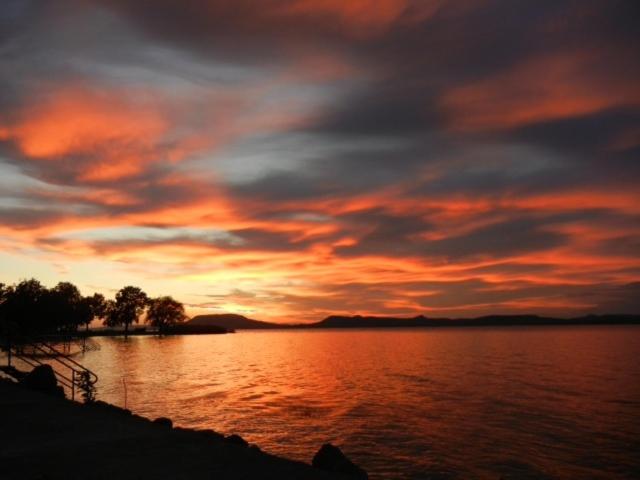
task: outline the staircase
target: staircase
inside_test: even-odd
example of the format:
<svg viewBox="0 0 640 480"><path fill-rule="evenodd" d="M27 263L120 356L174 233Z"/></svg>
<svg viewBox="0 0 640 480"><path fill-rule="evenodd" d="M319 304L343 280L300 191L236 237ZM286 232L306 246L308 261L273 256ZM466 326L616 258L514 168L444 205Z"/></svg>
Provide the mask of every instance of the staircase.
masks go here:
<svg viewBox="0 0 640 480"><path fill-rule="evenodd" d="M13 363L17 360L32 368L46 364L52 367L58 383L70 393L72 401L76 399L77 393L86 401L95 400L96 386L99 377L93 372L71 358L69 354L64 353L45 341L32 339L22 339L18 342L10 342L0 337L0 344L7 354L7 364L0 367L0 371L19 382L27 373L16 368Z"/></svg>

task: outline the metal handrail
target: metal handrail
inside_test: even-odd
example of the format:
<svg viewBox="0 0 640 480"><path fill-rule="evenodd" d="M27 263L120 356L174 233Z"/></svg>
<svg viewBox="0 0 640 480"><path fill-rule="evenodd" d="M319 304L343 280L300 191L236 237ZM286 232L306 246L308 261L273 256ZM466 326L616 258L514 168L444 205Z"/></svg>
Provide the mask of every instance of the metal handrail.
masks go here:
<svg viewBox="0 0 640 480"><path fill-rule="evenodd" d="M65 366L71 370L87 372L93 379L93 383L97 382L98 378L96 374L71 358L67 355L57 350L51 345L45 342L39 342L37 343L33 343L29 345L37 349L42 352L50 358L54 359ZM47 351L39 345L46 347L50 350ZM70 363L73 365L68 365L65 361Z"/></svg>
<svg viewBox="0 0 640 480"><path fill-rule="evenodd" d="M54 372L59 382L64 386L68 388L73 390L73 384L71 379L61 373L54 370ZM28 365L32 367L35 367L39 365L44 365L44 363L40 361L33 360L28 357L17 354L15 356Z"/></svg>
<svg viewBox="0 0 640 480"><path fill-rule="evenodd" d="M75 401L75 391L76 387L84 391L87 396L92 394L92 387L98 382L98 377L95 373L74 360L67 355L61 352L46 342L33 340L26 340L22 338L19 346L23 347L26 346L41 352L44 356L70 370L71 376L66 375L52 367L58 381L65 387L71 390L71 397ZM9 344L8 349L10 354L32 367L46 364L37 358L24 353L24 351L18 350L17 345L13 345ZM11 355L9 355L9 366L11 361ZM84 379L86 379L89 385L85 384Z"/></svg>

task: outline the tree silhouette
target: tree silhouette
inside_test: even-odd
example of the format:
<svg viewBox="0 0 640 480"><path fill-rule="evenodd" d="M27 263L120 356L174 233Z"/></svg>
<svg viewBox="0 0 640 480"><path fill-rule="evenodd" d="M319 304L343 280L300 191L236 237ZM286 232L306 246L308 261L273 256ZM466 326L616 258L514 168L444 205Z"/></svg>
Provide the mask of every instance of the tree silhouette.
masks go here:
<svg viewBox="0 0 640 480"><path fill-rule="evenodd" d="M126 286L117 292L114 302L110 303L106 317L105 324L112 327L117 326L124 325L125 339L128 335L129 325L134 322L138 322L148 302L148 297L140 288L132 286Z"/></svg>
<svg viewBox="0 0 640 480"><path fill-rule="evenodd" d="M39 333L45 333L56 328L51 322L47 322L46 296L48 292L46 288L38 281L34 279L20 281L17 285L4 289L4 300L1 305L1 310L0 317L4 323L2 328L17 334L24 334L29 335Z"/></svg>
<svg viewBox="0 0 640 480"><path fill-rule="evenodd" d="M59 331L63 331L68 333L77 330L78 325L80 320L82 295L75 285L69 282L59 282L54 288L47 291L44 295L44 305L49 323Z"/></svg>
<svg viewBox="0 0 640 480"><path fill-rule="evenodd" d="M107 300L100 292L84 298L77 287L69 282L59 282L55 287L48 289L35 279L29 279L10 286L0 282L0 336L17 339L54 333L76 334L79 326L84 325L87 332L90 322L97 318L104 320L104 324L110 326L124 326L124 335L128 336L130 324L138 322L146 307L150 307L147 322L156 327L162 334L171 326L182 322L187 318L182 304L168 295L150 300L140 288L132 286L125 287L118 291L114 300Z"/></svg>
<svg viewBox="0 0 640 480"><path fill-rule="evenodd" d="M0 282L0 334L6 334L8 330L8 319L6 310L5 303L13 291L12 287Z"/></svg>
<svg viewBox="0 0 640 480"><path fill-rule="evenodd" d="M153 326L158 328L160 334L165 333L168 327L181 323L187 318L183 304L168 296L154 298L149 301L149 307L147 313L147 322Z"/></svg>
<svg viewBox="0 0 640 480"><path fill-rule="evenodd" d="M80 309L78 321L78 325L85 325L85 331L88 331L90 322L96 318L102 319L107 315L108 304L103 295L99 293L94 293L93 295L82 298L80 305Z"/></svg>

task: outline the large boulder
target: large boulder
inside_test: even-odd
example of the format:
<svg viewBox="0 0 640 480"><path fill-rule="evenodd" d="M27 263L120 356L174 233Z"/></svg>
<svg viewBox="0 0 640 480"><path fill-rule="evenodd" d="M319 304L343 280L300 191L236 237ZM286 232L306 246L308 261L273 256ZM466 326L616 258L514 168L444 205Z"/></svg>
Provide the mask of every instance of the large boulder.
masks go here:
<svg viewBox="0 0 640 480"><path fill-rule="evenodd" d="M339 448L331 444L324 444L314 456L312 462L313 467L330 472L341 473L351 476L355 479L364 480L368 480L368 474L345 456Z"/></svg>
<svg viewBox="0 0 640 480"><path fill-rule="evenodd" d="M63 397L65 396L63 388L57 384L57 380L53 368L49 365L38 365L22 379L19 383L23 386L30 389L57 396Z"/></svg>
<svg viewBox="0 0 640 480"><path fill-rule="evenodd" d="M173 423L172 420L166 417L159 417L154 420L153 419L153 423L161 426L167 428L171 429L173 427Z"/></svg>
<svg viewBox="0 0 640 480"><path fill-rule="evenodd" d="M240 436L236 434L233 434L226 436L224 440L228 443L229 443L245 447L248 447L248 442Z"/></svg>

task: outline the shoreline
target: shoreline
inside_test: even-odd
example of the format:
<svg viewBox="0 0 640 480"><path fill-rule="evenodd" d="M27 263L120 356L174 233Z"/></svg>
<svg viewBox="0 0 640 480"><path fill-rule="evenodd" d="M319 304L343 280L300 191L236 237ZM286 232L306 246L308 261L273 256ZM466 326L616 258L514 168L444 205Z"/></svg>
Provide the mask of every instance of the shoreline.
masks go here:
<svg viewBox="0 0 640 480"><path fill-rule="evenodd" d="M185 335L198 335L221 334L235 333L235 329L211 325L192 325L184 324L174 326L161 332L157 329L144 327L135 327L127 332L127 336L162 336ZM125 336L124 329L104 328L80 331L74 333L80 338L86 337L107 336Z"/></svg>
<svg viewBox="0 0 640 480"><path fill-rule="evenodd" d="M0 461L4 479L110 479L197 479L201 478L240 479L258 478L271 479L301 479L318 480L355 478L346 474L325 471L308 464L265 453L257 446L248 444L238 435L225 436L212 430L198 430L173 427L171 420L164 418L153 420L137 415L128 410L101 401L85 404L27 389L0 376L0 429L4 437L0 451Z"/></svg>
<svg viewBox="0 0 640 480"><path fill-rule="evenodd" d="M280 326L271 328L239 328L223 332L177 332L160 335L156 332L129 332L127 337L146 336L162 337L200 335L220 335L247 331L254 332L287 331L355 331L360 330L385 332L386 331L438 330L477 329L489 328L508 329L550 328L607 327L640 327L640 321L625 323L586 323L564 324L512 324L458 325L417 325L377 326L368 325L356 326L336 326L310 327L284 324ZM94 333L90 331L89 335L82 333L76 338L109 337L124 337L124 332Z"/></svg>

